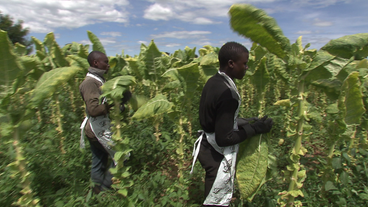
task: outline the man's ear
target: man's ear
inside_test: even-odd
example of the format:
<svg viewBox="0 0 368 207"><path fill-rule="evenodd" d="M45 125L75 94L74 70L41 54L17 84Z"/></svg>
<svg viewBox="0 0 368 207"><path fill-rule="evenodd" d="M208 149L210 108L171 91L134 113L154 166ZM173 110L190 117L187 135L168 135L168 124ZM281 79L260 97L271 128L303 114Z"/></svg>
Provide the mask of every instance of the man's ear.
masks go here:
<svg viewBox="0 0 368 207"><path fill-rule="evenodd" d="M96 67L98 62L97 61L95 58L93 61L93 67Z"/></svg>
<svg viewBox="0 0 368 207"><path fill-rule="evenodd" d="M229 68L233 69L234 67L234 61L233 60L229 60L228 63Z"/></svg>

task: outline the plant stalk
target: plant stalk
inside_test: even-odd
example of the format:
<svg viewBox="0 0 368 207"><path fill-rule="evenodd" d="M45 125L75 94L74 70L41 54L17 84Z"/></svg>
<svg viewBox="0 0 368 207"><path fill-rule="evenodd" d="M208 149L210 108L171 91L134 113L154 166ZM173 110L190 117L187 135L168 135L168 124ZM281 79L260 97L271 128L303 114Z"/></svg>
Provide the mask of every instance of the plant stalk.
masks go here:
<svg viewBox="0 0 368 207"><path fill-rule="evenodd" d="M298 172L300 168L300 160L299 156L302 145L303 130L304 120L304 116L306 115L306 111L304 109L305 101L304 92L305 88L304 81L300 81L298 84L298 110L297 115L298 113L297 133L296 136L297 136L292 154L294 153L295 156L293 156L298 158L298 160L294 160L292 161L293 163L298 165L298 167L293 169L291 180L290 182L288 191L291 192L298 189L297 188ZM287 207L295 205L294 204L295 197L290 194L289 194L287 199L287 203L286 205Z"/></svg>

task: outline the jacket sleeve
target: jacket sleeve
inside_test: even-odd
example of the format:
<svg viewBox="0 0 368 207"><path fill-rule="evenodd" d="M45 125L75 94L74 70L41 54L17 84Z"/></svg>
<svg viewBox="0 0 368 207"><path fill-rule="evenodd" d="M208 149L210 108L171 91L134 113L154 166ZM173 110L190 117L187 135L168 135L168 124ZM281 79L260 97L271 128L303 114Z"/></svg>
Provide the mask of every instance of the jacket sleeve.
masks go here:
<svg viewBox="0 0 368 207"><path fill-rule="evenodd" d="M234 116L238 106L238 101L234 99L225 99L220 102L217 106L216 114L215 129L215 137L217 145L221 147L229 146L237 144L243 141L247 138L247 135L245 131L241 128L237 131L234 130Z"/></svg>
<svg viewBox="0 0 368 207"><path fill-rule="evenodd" d="M87 82L85 82L81 84L80 91L84 101L85 101L87 113L91 116L93 117L108 114L109 108L108 104L100 104L99 98L101 94L101 92L99 86L95 83L91 81Z"/></svg>

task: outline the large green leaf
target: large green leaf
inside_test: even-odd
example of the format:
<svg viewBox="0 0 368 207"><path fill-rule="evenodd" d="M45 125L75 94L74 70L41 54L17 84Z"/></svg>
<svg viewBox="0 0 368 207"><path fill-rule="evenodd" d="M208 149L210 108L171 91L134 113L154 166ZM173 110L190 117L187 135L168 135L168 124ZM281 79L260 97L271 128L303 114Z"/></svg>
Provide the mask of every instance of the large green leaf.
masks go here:
<svg viewBox="0 0 368 207"><path fill-rule="evenodd" d="M15 53L20 56L25 56L27 52L27 50L26 46L23 45L17 42L16 44L15 42L14 49Z"/></svg>
<svg viewBox="0 0 368 207"><path fill-rule="evenodd" d="M36 73L41 74L44 72L40 69L40 64L41 64L38 58L34 56L22 56L18 58L18 59L20 63L23 67L23 70L19 73L18 78L14 81L13 86L14 89L17 90L16 89L24 84L26 80L26 76L31 76L29 77L36 79L34 80L38 80L39 76L36 75Z"/></svg>
<svg viewBox="0 0 368 207"><path fill-rule="evenodd" d="M139 60L137 58L133 58L129 57L131 58L126 58L125 61L128 62L129 67L131 71L132 71L134 75L137 79L137 80L141 81L143 80L144 72L140 70L140 68L138 62Z"/></svg>
<svg viewBox="0 0 368 207"><path fill-rule="evenodd" d="M48 50L49 53L51 53L52 49L53 46L55 41L55 37L53 33L51 32L49 33L45 36L43 44L45 45Z"/></svg>
<svg viewBox="0 0 368 207"><path fill-rule="evenodd" d="M127 75L125 76L119 76L110 80L105 83L104 84L102 87L103 95L102 93L101 97L107 97L113 99L121 99L123 96L123 92L130 86L135 84L135 78L132 76Z"/></svg>
<svg viewBox="0 0 368 207"><path fill-rule="evenodd" d="M56 68L56 69L46 72L42 75L38 82L33 92L29 105L32 108L37 106L45 99L50 97L59 89L61 85L65 83L70 79L74 77L79 71L83 70L83 69L79 67L72 66L70 67Z"/></svg>
<svg viewBox="0 0 368 207"><path fill-rule="evenodd" d="M177 69L178 72L185 82L185 94L184 98L187 100L192 100L195 92L198 87L198 80L200 75L199 72L198 64L196 63L192 63L185 65Z"/></svg>
<svg viewBox="0 0 368 207"><path fill-rule="evenodd" d="M266 63L267 58L265 57L263 57L257 67L251 79L253 84L255 87L259 97L265 91L266 87L270 80L270 76L265 63Z"/></svg>
<svg viewBox="0 0 368 207"><path fill-rule="evenodd" d="M158 94L157 96L150 100L136 111L132 117L133 119L142 120L140 119L145 119L163 114L168 113L172 110L173 105L174 104L168 101L166 96L161 94Z"/></svg>
<svg viewBox="0 0 368 207"><path fill-rule="evenodd" d="M16 79L18 74L21 70L21 66L17 57L14 53L12 44L8 37L7 32L0 30L0 71L3 77L0 80L0 85L5 85L10 86L15 79Z"/></svg>
<svg viewBox="0 0 368 207"><path fill-rule="evenodd" d="M307 75L305 79L307 83L320 79L326 79L334 77L336 77L347 65L353 61L353 59L348 59L337 57L330 58L333 57L328 53L324 51L319 51L313 60L310 65L305 71Z"/></svg>
<svg viewBox="0 0 368 207"><path fill-rule="evenodd" d="M337 79L331 79L333 80L327 79L318 79L318 80L311 82L311 84L320 89L324 91L328 97L332 100L337 100L340 94L341 90L342 82Z"/></svg>
<svg viewBox="0 0 368 207"><path fill-rule="evenodd" d="M45 48L42 42L36 38L32 36L31 39L32 37L32 42L35 44L36 50L41 52L45 53Z"/></svg>
<svg viewBox="0 0 368 207"><path fill-rule="evenodd" d="M55 40L52 48L52 55L54 56L55 62L58 68L59 67L64 67L69 66L69 64L65 57L65 56L58 44L57 44Z"/></svg>
<svg viewBox="0 0 368 207"><path fill-rule="evenodd" d="M252 196L259 187L263 180L266 175L268 164L268 148L267 144L266 139L263 135L256 135L246 140L240 144L238 156L237 161L237 170L236 175L239 187L240 194L243 199L251 200Z"/></svg>
<svg viewBox="0 0 368 207"><path fill-rule="evenodd" d="M186 60L189 61L194 58L195 58L195 55L196 47L195 47L192 49L187 46L186 46L184 50L186 55Z"/></svg>
<svg viewBox="0 0 368 207"><path fill-rule="evenodd" d="M343 111L345 118L345 122L347 125L356 124L360 124L362 115L365 111L364 104L362 98L363 96L360 87L361 84L359 78L359 72L352 72L346 79L343 84L342 88L341 99L340 97L339 108Z"/></svg>
<svg viewBox="0 0 368 207"><path fill-rule="evenodd" d="M142 106L148 102L149 98L143 95L138 95L133 93L131 99L130 98L129 103L134 111L136 111Z"/></svg>
<svg viewBox="0 0 368 207"><path fill-rule="evenodd" d="M80 44L79 46L80 48L78 53L78 57L79 56L83 58L86 58L87 59L89 52L89 45L84 45Z"/></svg>
<svg viewBox="0 0 368 207"><path fill-rule="evenodd" d="M368 54L368 33L358 33L360 34L356 34L344 36L340 38L332 40L320 49L324 50L332 54L332 55L349 59L353 56L355 56L355 58L359 60L367 58Z"/></svg>
<svg viewBox="0 0 368 207"><path fill-rule="evenodd" d="M205 76L206 81L212 76L218 72L219 65L218 60L218 55L215 53L213 52L200 57L200 68L202 69L203 73L206 77Z"/></svg>
<svg viewBox="0 0 368 207"><path fill-rule="evenodd" d="M155 62L155 58L161 57L162 53L160 52L155 44L152 40L146 49L141 55L141 59L145 66L147 71L144 73L149 76L145 77L148 79L152 79L152 77L156 77L153 80L154 80L156 81L159 76L161 75L161 71L157 68L156 67Z"/></svg>
<svg viewBox="0 0 368 207"><path fill-rule="evenodd" d="M277 24L274 18L269 16L262 10L250 5L246 4L236 4L231 7L229 11L230 17L230 22L232 29L241 35L245 37L249 38L254 42L259 44L267 49L267 50L281 58L285 57L285 56L290 50L290 43L289 38L285 37L281 29Z"/></svg>
<svg viewBox="0 0 368 207"><path fill-rule="evenodd" d="M123 57L117 55L116 57L112 57L109 59L110 71L113 68L115 71L120 72L127 64Z"/></svg>
<svg viewBox="0 0 368 207"><path fill-rule="evenodd" d="M103 46L98 37L91 32L92 31L87 31L88 36L90 41L92 42L93 46L93 51L99 51L105 54L106 54L106 52Z"/></svg>
<svg viewBox="0 0 368 207"><path fill-rule="evenodd" d="M305 69L305 71L310 71L315 69L321 66L322 66L330 61L335 58L335 56L323 50L321 50L317 52L316 56L313 57L313 61L311 63L308 68Z"/></svg>
<svg viewBox="0 0 368 207"><path fill-rule="evenodd" d="M90 67L90 66L86 58L81 57L76 55L68 55L66 59L69 63L71 66L75 66L80 67L86 70Z"/></svg>

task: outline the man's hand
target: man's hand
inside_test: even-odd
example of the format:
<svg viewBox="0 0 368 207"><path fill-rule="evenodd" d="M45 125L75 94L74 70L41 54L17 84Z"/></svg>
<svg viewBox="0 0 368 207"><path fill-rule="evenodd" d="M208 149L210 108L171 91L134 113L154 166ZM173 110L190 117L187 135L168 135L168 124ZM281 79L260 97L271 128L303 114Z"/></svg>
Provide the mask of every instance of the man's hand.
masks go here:
<svg viewBox="0 0 368 207"><path fill-rule="evenodd" d="M257 117L253 117L251 118L236 118L236 119L238 126L246 125L247 124L251 124L259 120Z"/></svg>
<svg viewBox="0 0 368 207"><path fill-rule="evenodd" d="M269 117L265 116L264 117L252 124L251 124L257 134L261 134L270 132L273 124L273 122L272 118L267 118Z"/></svg>
<svg viewBox="0 0 368 207"><path fill-rule="evenodd" d="M121 104L123 104L127 103L130 99L132 95L130 91L128 90L126 90L123 94L123 98L121 100Z"/></svg>
<svg viewBox="0 0 368 207"><path fill-rule="evenodd" d="M126 104L130 99L132 95L130 91L129 92L128 90L123 93L123 98L121 100L121 104L120 102L119 108L121 112L121 113L125 111L125 107L124 104Z"/></svg>

